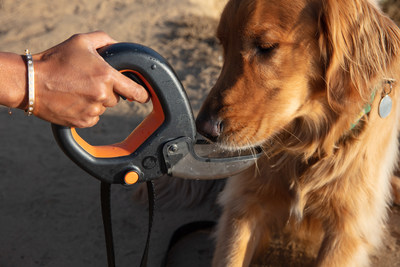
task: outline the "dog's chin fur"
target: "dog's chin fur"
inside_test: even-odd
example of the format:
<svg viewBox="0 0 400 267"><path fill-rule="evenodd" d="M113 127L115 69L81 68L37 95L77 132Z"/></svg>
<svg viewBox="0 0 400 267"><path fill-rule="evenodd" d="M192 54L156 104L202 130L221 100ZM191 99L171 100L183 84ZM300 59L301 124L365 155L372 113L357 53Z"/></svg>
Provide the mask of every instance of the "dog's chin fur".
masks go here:
<svg viewBox="0 0 400 267"><path fill-rule="evenodd" d="M400 58L400 29L378 10L376 4L367 0L229 0L225 8L218 29L218 36L224 48L225 61L219 78L200 111L203 120L209 115L222 121L224 126L218 142L221 147L231 150L240 150L263 146L266 155L257 161L257 166L229 179L219 201L224 210L216 232L217 244L212 266L249 266L267 247L273 233L289 230L303 236L313 236L319 247L315 262L316 266L344 267L349 266L368 266L369 256L380 244L387 215L387 206L390 200L390 179L397 160L398 131L400 118ZM378 114L385 78L397 79L390 96L393 100L393 107L389 116L383 120ZM360 118L359 114L368 103L372 110Z"/></svg>
<svg viewBox="0 0 400 267"><path fill-rule="evenodd" d="M262 149L262 148L266 146L264 144L268 142L266 141L255 143L250 143L250 142L243 144L240 145L229 142L223 141L217 141L215 144L222 150L238 154L246 153L250 153L254 155L258 153L258 151Z"/></svg>

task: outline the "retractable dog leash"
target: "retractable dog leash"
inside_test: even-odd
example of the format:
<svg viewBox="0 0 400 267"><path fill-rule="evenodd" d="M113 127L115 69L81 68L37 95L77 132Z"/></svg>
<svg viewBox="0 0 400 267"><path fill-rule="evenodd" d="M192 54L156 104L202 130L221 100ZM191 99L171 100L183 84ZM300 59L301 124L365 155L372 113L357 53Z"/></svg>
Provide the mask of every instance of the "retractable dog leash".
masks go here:
<svg viewBox="0 0 400 267"><path fill-rule="evenodd" d="M142 182L146 182L148 186L149 204L149 227L147 242L143 256L141 266L146 266L150 235L153 217L154 195L152 181L166 175L188 179L215 179L228 177L243 171L253 165L260 154L222 158L199 157L194 150L194 145L205 146L203 150L212 149L209 145L203 142L198 143L193 113L187 95L173 69L163 57L150 48L135 43L119 43L100 49L98 52L110 65L133 80L143 85L149 92L153 106L153 110L144 120L124 141L116 144L101 146L93 146L80 137L74 128L52 125L53 134L57 142L66 155L80 167L93 176L101 181L102 208L106 239L109 267L115 266L113 242L110 214L110 184L130 185Z"/></svg>

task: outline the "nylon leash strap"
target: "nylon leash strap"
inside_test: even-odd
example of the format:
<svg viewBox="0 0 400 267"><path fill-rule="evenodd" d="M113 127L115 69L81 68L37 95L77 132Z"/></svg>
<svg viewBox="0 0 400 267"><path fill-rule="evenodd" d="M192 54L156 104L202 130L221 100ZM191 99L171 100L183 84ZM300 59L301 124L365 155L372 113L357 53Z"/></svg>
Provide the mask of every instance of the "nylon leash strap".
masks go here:
<svg viewBox="0 0 400 267"><path fill-rule="evenodd" d="M115 267L115 257L113 236L111 214L111 184L103 182L101 182L101 204L103 223L104 229L107 254L108 267ZM155 197L154 186L150 180L147 184L148 198L149 208L149 214L148 229L146 243L144 251L142 257L140 267L147 267L149 248L150 240L154 214Z"/></svg>

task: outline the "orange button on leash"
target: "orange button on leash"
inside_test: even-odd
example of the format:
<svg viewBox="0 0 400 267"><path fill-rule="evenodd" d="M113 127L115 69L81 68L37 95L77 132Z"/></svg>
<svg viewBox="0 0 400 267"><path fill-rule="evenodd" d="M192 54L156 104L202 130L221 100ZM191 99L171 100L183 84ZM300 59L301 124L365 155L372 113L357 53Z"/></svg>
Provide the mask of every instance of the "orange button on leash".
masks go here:
<svg viewBox="0 0 400 267"><path fill-rule="evenodd" d="M135 184L139 179L139 174L135 171L130 171L126 173L124 179L125 184L130 185Z"/></svg>

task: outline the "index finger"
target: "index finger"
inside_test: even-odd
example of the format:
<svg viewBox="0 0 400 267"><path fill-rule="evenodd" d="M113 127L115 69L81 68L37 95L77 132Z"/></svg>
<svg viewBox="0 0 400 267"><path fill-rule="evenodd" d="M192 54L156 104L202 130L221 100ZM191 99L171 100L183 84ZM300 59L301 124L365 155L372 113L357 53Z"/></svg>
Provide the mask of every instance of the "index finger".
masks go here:
<svg viewBox="0 0 400 267"><path fill-rule="evenodd" d="M149 101L150 96L146 89L142 86L126 76L114 69L114 81L113 88L114 92L132 101L136 101L141 103L145 103Z"/></svg>

